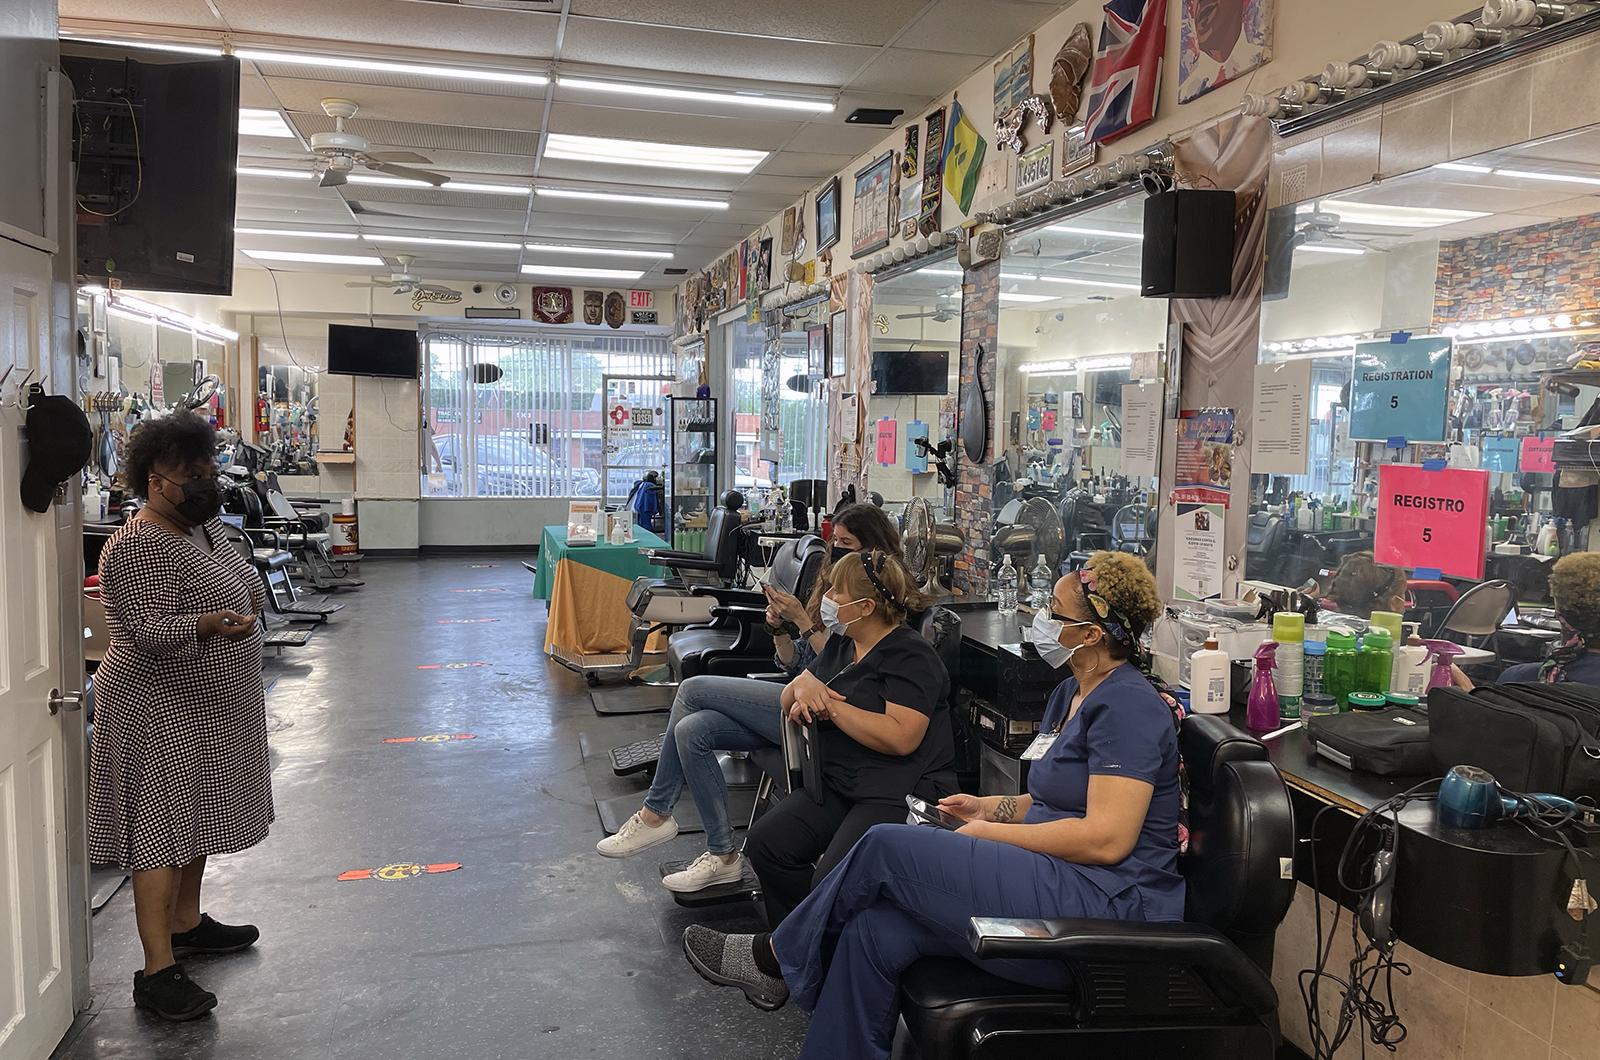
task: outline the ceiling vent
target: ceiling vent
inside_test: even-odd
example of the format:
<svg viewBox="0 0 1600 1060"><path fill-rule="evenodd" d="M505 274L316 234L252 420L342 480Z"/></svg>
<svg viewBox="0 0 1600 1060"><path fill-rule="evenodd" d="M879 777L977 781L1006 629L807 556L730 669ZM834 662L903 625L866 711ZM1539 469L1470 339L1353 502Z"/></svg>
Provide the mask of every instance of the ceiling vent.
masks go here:
<svg viewBox="0 0 1600 1060"><path fill-rule="evenodd" d="M411 0L409 2L426 3L457 7L532 12L548 12L559 9L559 0Z"/></svg>

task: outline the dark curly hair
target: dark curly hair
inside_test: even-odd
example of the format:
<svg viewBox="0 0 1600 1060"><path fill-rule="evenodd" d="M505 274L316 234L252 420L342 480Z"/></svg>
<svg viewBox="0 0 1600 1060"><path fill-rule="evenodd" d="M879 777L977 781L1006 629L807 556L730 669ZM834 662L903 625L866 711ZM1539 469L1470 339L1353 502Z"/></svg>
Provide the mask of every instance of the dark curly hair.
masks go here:
<svg viewBox="0 0 1600 1060"><path fill-rule="evenodd" d="M184 465L201 460L213 459L217 441L215 431L207 421L190 412L175 412L168 415L145 421L136 427L129 437L125 453L124 472L127 488L140 499L148 499L150 474L155 464Z"/></svg>

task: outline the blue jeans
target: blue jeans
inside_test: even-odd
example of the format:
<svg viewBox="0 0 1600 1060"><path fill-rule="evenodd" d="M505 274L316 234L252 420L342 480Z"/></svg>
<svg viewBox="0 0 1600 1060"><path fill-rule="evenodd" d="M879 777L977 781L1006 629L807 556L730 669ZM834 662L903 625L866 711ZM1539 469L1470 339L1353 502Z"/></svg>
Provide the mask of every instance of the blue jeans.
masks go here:
<svg viewBox="0 0 1600 1060"><path fill-rule="evenodd" d="M686 783L702 818L708 849L717 855L734 852L733 831L728 817L726 782L714 752L719 751L752 751L781 745L781 697L784 685L745 678L698 676L683 681L676 694L654 779L643 805L658 816L670 815Z"/></svg>

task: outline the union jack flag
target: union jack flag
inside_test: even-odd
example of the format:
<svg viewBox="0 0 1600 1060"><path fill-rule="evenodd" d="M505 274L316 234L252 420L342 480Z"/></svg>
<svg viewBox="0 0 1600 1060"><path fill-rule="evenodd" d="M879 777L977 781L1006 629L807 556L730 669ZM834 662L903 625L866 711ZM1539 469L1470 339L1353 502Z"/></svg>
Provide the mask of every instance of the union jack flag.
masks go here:
<svg viewBox="0 0 1600 1060"><path fill-rule="evenodd" d="M1104 5L1104 16L1091 81L1087 123L1087 140L1096 143L1111 142L1153 119L1158 101L1166 35L1166 0L1112 0Z"/></svg>

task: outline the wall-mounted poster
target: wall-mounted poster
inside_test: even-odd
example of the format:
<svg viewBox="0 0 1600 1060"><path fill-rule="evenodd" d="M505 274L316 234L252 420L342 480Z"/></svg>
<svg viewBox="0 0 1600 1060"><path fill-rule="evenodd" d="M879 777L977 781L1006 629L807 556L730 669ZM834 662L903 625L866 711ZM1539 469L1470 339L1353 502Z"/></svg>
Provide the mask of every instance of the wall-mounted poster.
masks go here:
<svg viewBox="0 0 1600 1060"><path fill-rule="evenodd" d="M1087 119L1088 139L1095 143L1108 143L1148 123L1156 115L1166 38L1166 0L1110 0L1104 6L1105 13L1091 77Z"/></svg>
<svg viewBox="0 0 1600 1060"><path fill-rule="evenodd" d="M920 126L914 123L907 127L899 167L900 178L898 199L897 220L902 238L910 240L916 237L920 220L922 193L923 189L920 166Z"/></svg>
<svg viewBox="0 0 1600 1060"><path fill-rule="evenodd" d="M943 108L938 108L927 116L923 152L921 204L919 231L921 235L930 235L940 229L940 207L943 191L941 184L945 135L945 112Z"/></svg>
<svg viewBox="0 0 1600 1060"><path fill-rule="evenodd" d="M827 362L827 377L832 378L845 378L847 363L848 309L840 309L832 314L829 336L829 352Z"/></svg>
<svg viewBox="0 0 1600 1060"><path fill-rule="evenodd" d="M816 196L815 204L816 212L817 250L819 254L836 244L840 237L840 179L835 175Z"/></svg>
<svg viewBox="0 0 1600 1060"><path fill-rule="evenodd" d="M1276 0L1185 0L1182 6L1179 61L1179 101L1189 102L1271 61Z"/></svg>
<svg viewBox="0 0 1600 1060"><path fill-rule="evenodd" d="M1032 94L1034 37L1030 34L1026 39L998 59L993 65L993 113L998 116L1018 105L1028 96Z"/></svg>
<svg viewBox="0 0 1600 1060"><path fill-rule="evenodd" d="M798 206L790 206L785 210L783 215L779 253L787 257L794 252L797 230L797 222L799 210Z"/></svg>
<svg viewBox="0 0 1600 1060"><path fill-rule="evenodd" d="M808 376L813 379L821 378L825 375L828 344L828 327L825 323L807 326L807 356Z"/></svg>
<svg viewBox="0 0 1600 1060"><path fill-rule="evenodd" d="M1019 195L1035 190L1050 182L1053 176L1053 141L1047 139L1043 142L1019 155L1017 162L1015 192Z"/></svg>
<svg viewBox="0 0 1600 1060"><path fill-rule="evenodd" d="M759 241L759 248L756 259L755 278L753 286L756 293L765 292L771 285L773 241L769 236Z"/></svg>
<svg viewBox="0 0 1600 1060"><path fill-rule="evenodd" d="M877 251L889 245L893 226L891 190L894 167L894 152L888 151L855 174L853 205L853 236L851 254L853 258Z"/></svg>
<svg viewBox="0 0 1600 1060"><path fill-rule="evenodd" d="M1063 145L1061 167L1061 176L1065 177L1094 164L1099 146L1088 139L1086 126L1080 124L1066 128L1063 132Z"/></svg>

